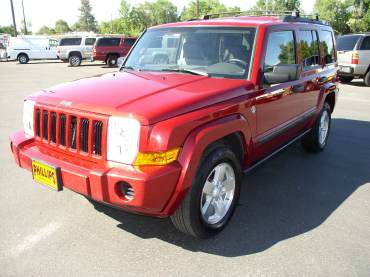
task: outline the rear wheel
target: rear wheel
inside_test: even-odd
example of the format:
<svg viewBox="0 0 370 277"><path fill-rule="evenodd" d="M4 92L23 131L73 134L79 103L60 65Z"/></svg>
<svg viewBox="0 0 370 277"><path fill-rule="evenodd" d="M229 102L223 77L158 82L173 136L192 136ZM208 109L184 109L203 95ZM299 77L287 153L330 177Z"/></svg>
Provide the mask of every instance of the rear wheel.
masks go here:
<svg viewBox="0 0 370 277"><path fill-rule="evenodd" d="M20 54L18 57L18 62L21 64L27 64L29 62L29 58L27 54Z"/></svg>
<svg viewBox="0 0 370 277"><path fill-rule="evenodd" d="M212 236L218 233L226 226L234 211L240 194L241 176L242 176L240 163L235 154L225 146L219 145L206 153L200 165L190 188L186 196L181 205L171 217L171 220L175 227L185 234L200 238L204 238Z"/></svg>
<svg viewBox="0 0 370 277"><path fill-rule="evenodd" d="M364 81L366 86L370 86L370 69L366 74L364 78Z"/></svg>
<svg viewBox="0 0 370 277"><path fill-rule="evenodd" d="M69 62L71 66L76 67L80 65L82 60L80 56L78 55L73 54L73 56L72 54L69 58Z"/></svg>
<svg viewBox="0 0 370 277"><path fill-rule="evenodd" d="M346 83L350 83L354 78L355 77L345 76L341 76L340 78L341 82Z"/></svg>
<svg viewBox="0 0 370 277"><path fill-rule="evenodd" d="M331 123L331 115L330 108L329 104L325 102L324 106L311 131L303 138L301 142L304 149L309 152L317 153L323 150L326 146L329 135Z"/></svg>
<svg viewBox="0 0 370 277"><path fill-rule="evenodd" d="M118 56L116 55L109 55L107 59L107 65L110 67L118 66L117 65Z"/></svg>

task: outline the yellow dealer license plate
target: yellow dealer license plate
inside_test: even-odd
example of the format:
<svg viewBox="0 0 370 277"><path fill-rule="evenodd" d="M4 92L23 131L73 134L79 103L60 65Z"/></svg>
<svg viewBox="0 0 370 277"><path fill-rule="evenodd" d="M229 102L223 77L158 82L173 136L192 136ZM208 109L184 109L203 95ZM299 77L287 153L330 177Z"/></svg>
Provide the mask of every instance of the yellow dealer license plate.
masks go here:
<svg viewBox="0 0 370 277"><path fill-rule="evenodd" d="M32 170L33 178L35 181L44 185L58 191L61 190L61 186L59 178L59 172L58 168L42 163L43 162L33 160L32 163Z"/></svg>

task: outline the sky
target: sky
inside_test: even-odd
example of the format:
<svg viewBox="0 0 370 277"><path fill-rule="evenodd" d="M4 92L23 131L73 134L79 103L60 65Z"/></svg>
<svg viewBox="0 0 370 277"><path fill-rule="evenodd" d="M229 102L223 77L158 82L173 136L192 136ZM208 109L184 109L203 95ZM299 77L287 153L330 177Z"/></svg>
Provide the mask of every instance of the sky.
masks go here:
<svg viewBox="0 0 370 277"><path fill-rule="evenodd" d="M24 0L26 19L27 22L31 22L31 28L33 32L38 31L41 27L45 25L50 27L54 26L56 20L61 19L65 20L71 25L78 20L80 1L78 0ZM93 13L98 21L99 22L106 21L119 16L119 7L121 0L89 0L93 8ZM10 0L0 0L0 25L12 25L12 20L10 4ZM228 6L240 6L242 10L247 10L255 4L257 0L241 0L237 1L223 0L219 1ZM22 21L22 0L13 0L17 25L17 29L19 30L21 19ZM311 12L314 4L314 0L301 0L301 5L305 12ZM179 11L180 11L192 0L169 0L177 6ZM146 1L144 0L127 0L132 5Z"/></svg>

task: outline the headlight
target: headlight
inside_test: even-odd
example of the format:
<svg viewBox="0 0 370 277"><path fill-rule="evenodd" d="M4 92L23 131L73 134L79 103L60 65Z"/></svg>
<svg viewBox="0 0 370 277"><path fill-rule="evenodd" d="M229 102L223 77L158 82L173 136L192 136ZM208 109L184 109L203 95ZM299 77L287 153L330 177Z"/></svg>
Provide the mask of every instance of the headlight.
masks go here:
<svg viewBox="0 0 370 277"><path fill-rule="evenodd" d="M119 162L127 164L132 164L134 161L138 153L140 133L140 123L136 120L132 118L126 117L120 117L110 116L108 123L107 146L107 159L111 161Z"/></svg>
<svg viewBox="0 0 370 277"><path fill-rule="evenodd" d="M24 131L28 136L33 137L34 137L34 108L35 102L31 100L26 100L25 102L24 100L23 115L23 123Z"/></svg>

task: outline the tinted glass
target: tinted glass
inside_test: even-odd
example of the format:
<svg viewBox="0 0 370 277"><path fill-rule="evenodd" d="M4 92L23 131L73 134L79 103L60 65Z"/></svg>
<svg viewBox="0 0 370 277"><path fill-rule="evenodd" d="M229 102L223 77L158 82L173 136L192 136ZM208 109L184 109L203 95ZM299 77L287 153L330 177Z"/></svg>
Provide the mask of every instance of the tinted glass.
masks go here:
<svg viewBox="0 0 370 277"><path fill-rule="evenodd" d="M124 45L131 47L135 42L136 40L137 39L127 38L125 39L124 40Z"/></svg>
<svg viewBox="0 0 370 277"><path fill-rule="evenodd" d="M370 50L370 36L366 37L365 37L362 42L360 49L361 50Z"/></svg>
<svg viewBox="0 0 370 277"><path fill-rule="evenodd" d="M332 33L329 31L320 31L319 35L321 44L322 45L324 62L327 64L329 64L335 62L335 57Z"/></svg>
<svg viewBox="0 0 370 277"><path fill-rule="evenodd" d="M190 70L195 74L207 75L213 77L240 79L245 79L248 75L255 34L255 28L217 27L178 27L174 28L165 28L149 30L144 34L135 46L125 63L125 67L130 67L135 70L150 71L179 71L187 75Z"/></svg>
<svg viewBox="0 0 370 277"><path fill-rule="evenodd" d="M344 36L337 38L337 50L340 51L349 51L354 50L354 48L360 37L361 36L355 35L351 35L353 36Z"/></svg>
<svg viewBox="0 0 370 277"><path fill-rule="evenodd" d="M305 70L306 69L310 69L311 67L319 65L319 50L317 38L316 31L309 31L304 30L306 31L299 31L300 45L300 51L302 58L302 62Z"/></svg>
<svg viewBox="0 0 370 277"><path fill-rule="evenodd" d="M81 43L82 38L65 38L61 39L61 40L59 44L61 46L67 46L80 45Z"/></svg>
<svg viewBox="0 0 370 277"><path fill-rule="evenodd" d="M85 41L85 45L94 45L94 44L96 40L96 38L86 38Z"/></svg>
<svg viewBox="0 0 370 277"><path fill-rule="evenodd" d="M292 31L281 31L275 32L270 33L268 37L267 48L264 63L264 72L268 72L273 71L273 67L276 65L285 64L296 64L294 40L294 36Z"/></svg>
<svg viewBox="0 0 370 277"><path fill-rule="evenodd" d="M97 42L97 46L118 46L120 43L121 38L100 38Z"/></svg>

